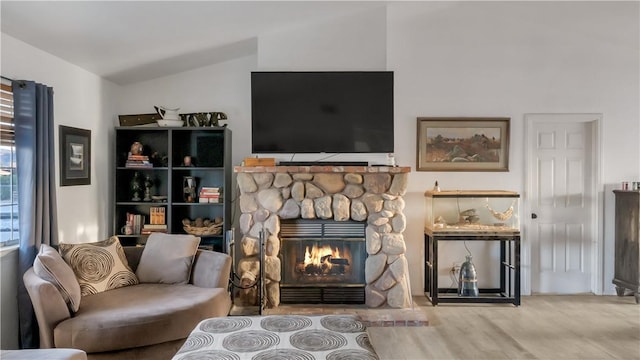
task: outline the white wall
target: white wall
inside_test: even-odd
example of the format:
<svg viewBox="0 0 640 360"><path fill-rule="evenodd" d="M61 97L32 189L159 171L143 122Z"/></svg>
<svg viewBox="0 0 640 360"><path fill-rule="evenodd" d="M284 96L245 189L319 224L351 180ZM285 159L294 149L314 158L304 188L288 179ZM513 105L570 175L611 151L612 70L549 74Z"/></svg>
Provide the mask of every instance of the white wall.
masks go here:
<svg viewBox="0 0 640 360"><path fill-rule="evenodd" d="M234 164L240 164L243 158L250 155L250 126L251 122L250 85L250 72L256 68L256 57L253 55L173 75L122 87L118 93L118 114L134 114L155 113L154 106L164 106L170 108L180 108L180 113L221 111L228 115L228 126L232 133L232 160Z"/></svg>
<svg viewBox="0 0 640 360"><path fill-rule="evenodd" d="M415 165L416 116L511 116L510 171L505 173L459 173L417 172L411 173L405 213L409 224L405 232L414 293L421 292L423 242L422 237L423 192L437 180L443 189L506 189L521 192L525 202L524 135L523 114L528 113L603 113L603 181L607 183L630 179L640 179L640 169L636 161L627 160L640 155L640 146L637 140L640 126L639 102L638 3L611 4L570 2L558 4L550 2L482 2L448 3L391 3L388 8L388 68L395 71L396 89L396 132L397 136L396 157L399 163ZM452 246L440 252L442 263L450 266L452 261L462 262L464 251ZM521 221L527 224L527 214L522 214Z"/></svg>
<svg viewBox="0 0 640 360"><path fill-rule="evenodd" d="M233 131L233 160L236 165L250 153L250 70L393 70L395 74L395 155L398 165L415 167L416 150L416 116L511 116L510 172L482 173L411 172L406 200L407 229L405 233L413 294L421 294L423 289L423 226L424 209L423 192L438 180L443 189L506 189L521 192L525 202L524 133L523 115L527 113L603 113L602 183L618 183L623 180L640 179L640 162L628 159L640 156L639 71L639 37L638 3L574 2L402 2L305 26L258 36L258 55L124 87L119 92L119 114L153 112L153 105L176 106L185 112L219 110L230 114L229 126ZM444 246L441 264L462 263L464 253L454 246ZM604 274L608 277L613 261L610 249L604 251L606 256ZM607 226L605 246L610 247L612 232ZM445 270L441 270L443 285L449 285ZM370 161L385 161L376 153ZM522 213L523 225L527 226L527 215ZM360 160L341 157L333 160Z"/></svg>
<svg viewBox="0 0 640 360"><path fill-rule="evenodd" d="M309 24L303 27L297 27L259 36L258 47L258 67L264 71L279 70L318 71L329 70L386 70L386 8L382 5L378 8L355 14L347 15L330 20Z"/></svg>
<svg viewBox="0 0 640 360"><path fill-rule="evenodd" d="M91 185L57 187L57 195L59 238L60 242L86 242L102 240L111 232L107 220L112 207L108 196L111 191L111 155L107 149L113 136L114 96L115 85L93 74L7 35L2 34L2 75L15 79L33 80L54 87L54 116L56 136L56 158L58 160L58 124L91 130L92 153L91 158ZM56 160L56 183L59 184L59 166Z"/></svg>
<svg viewBox="0 0 640 360"><path fill-rule="evenodd" d="M108 218L112 208L110 198L111 188L110 171L112 158L107 149L112 138L114 109L113 103L115 85L95 75L7 35L1 33L2 52L1 57L2 75L14 79L32 80L53 87L54 91L54 116L56 136L55 153L58 160L58 124L91 130L92 151L91 162L92 168L91 185L77 186L57 187L57 198L59 242L87 242L105 239L110 233ZM17 250L2 256L2 344L3 348L17 342L17 304L12 297L17 294L7 289L15 287L23 274L17 274L16 256ZM59 184L59 167L56 159L56 183Z"/></svg>

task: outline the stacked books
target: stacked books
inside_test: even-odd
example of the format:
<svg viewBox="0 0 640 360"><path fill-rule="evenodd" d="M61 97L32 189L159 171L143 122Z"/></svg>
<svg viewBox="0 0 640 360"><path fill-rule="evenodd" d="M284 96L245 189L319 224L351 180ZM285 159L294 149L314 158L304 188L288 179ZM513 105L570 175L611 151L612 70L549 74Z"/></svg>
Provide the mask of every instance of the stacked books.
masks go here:
<svg viewBox="0 0 640 360"><path fill-rule="evenodd" d="M166 207L150 207L150 224L144 224L141 232L144 236L150 234L153 232L161 232L166 233L168 229L166 223Z"/></svg>
<svg viewBox="0 0 640 360"><path fill-rule="evenodd" d="M145 155L133 155L129 153L125 166L125 167L130 168L152 168L153 164L149 162L149 157Z"/></svg>
<svg viewBox="0 0 640 360"><path fill-rule="evenodd" d="M221 189L217 187L201 187L199 195L199 203L219 203L220 201Z"/></svg>

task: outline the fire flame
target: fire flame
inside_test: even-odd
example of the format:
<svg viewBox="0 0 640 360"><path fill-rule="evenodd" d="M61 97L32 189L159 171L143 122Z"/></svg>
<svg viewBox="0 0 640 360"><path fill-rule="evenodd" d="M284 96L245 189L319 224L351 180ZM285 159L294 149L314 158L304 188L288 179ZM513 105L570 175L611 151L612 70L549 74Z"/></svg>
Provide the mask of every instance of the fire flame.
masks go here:
<svg viewBox="0 0 640 360"><path fill-rule="evenodd" d="M305 267L309 265L314 265L318 266L321 264L327 265L330 268L332 264L329 262L330 258L341 258L339 250L336 246L335 250L332 250L330 246L326 245L319 247L316 245L312 245L311 251L308 245L305 250L305 256L304 263Z"/></svg>

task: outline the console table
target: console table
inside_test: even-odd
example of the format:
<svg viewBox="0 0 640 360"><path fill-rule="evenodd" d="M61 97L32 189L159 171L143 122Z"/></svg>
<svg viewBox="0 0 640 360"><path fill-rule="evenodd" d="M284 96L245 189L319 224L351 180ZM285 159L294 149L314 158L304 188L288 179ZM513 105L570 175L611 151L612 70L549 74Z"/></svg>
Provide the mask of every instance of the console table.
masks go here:
<svg viewBox="0 0 640 360"><path fill-rule="evenodd" d="M511 303L518 307L521 302L520 263L520 249L521 241L519 232L492 232L454 233L425 231L424 237L425 245L424 256L425 262L424 293L434 307L440 303ZM438 244L442 241L498 241L500 245L500 288L479 288L479 297L462 297L457 295L457 289L445 288L438 288Z"/></svg>

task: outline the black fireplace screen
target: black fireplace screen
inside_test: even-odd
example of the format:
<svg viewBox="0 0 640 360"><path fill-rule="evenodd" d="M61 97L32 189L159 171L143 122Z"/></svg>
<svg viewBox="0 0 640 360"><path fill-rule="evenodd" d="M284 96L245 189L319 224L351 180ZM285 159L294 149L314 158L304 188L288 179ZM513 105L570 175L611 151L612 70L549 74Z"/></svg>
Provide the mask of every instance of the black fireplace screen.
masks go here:
<svg viewBox="0 0 640 360"><path fill-rule="evenodd" d="M338 286L343 285L364 284L364 266L366 254L364 239L313 239L285 238L282 242L282 285L293 284L300 286L306 284L310 286L327 285Z"/></svg>
<svg viewBox="0 0 640 360"><path fill-rule="evenodd" d="M364 285L366 252L365 237L365 222L339 222L328 220L298 220L284 221L281 226L281 232L282 286L343 286Z"/></svg>

